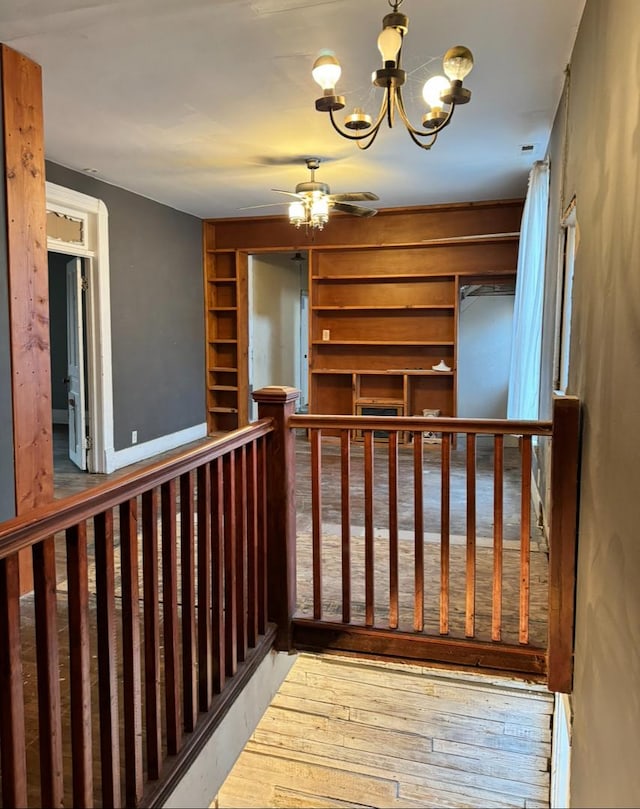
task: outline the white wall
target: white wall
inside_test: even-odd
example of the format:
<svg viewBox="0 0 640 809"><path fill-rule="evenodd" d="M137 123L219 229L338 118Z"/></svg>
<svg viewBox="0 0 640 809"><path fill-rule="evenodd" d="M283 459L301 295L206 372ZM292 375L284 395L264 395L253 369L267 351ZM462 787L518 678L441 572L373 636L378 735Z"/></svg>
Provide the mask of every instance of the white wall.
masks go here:
<svg viewBox="0 0 640 809"><path fill-rule="evenodd" d="M514 296L510 295L469 296L461 303L459 318L458 362L458 387L457 412L459 417L482 418L506 418L508 378L511 347L511 334Z"/></svg>
<svg viewBox="0 0 640 809"><path fill-rule="evenodd" d="M254 391L268 385L283 385L300 388L300 313L301 273L297 262L292 262L290 254L252 255L249 273L250 331L250 383Z"/></svg>

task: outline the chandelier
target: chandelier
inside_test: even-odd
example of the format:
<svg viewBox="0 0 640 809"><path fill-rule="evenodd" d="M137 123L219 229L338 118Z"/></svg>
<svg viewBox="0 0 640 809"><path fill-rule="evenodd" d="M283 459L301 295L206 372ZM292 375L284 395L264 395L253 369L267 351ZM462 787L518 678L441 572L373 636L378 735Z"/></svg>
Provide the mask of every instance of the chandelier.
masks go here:
<svg viewBox="0 0 640 809"><path fill-rule="evenodd" d="M408 17L397 10L404 0L387 0L392 9L383 19L383 27L377 41L378 49L382 57L383 67L372 72L372 82L374 86L382 88L384 93L375 122L363 109L357 107L345 119L343 129L336 120L334 114L345 107L345 97L336 94L335 86L341 74L340 64L333 54L324 54L315 61L312 71L313 78L323 90L323 95L315 101L316 110L329 113L332 125L341 136L355 141L360 149L367 149L372 145L385 118L389 128L393 127L396 109L413 142L424 149L431 149L440 131L449 124L456 106L467 103L471 96L471 91L461 85L473 66L472 52L464 46L454 46L447 51L443 59L444 76L434 76L425 83L422 93L425 101L429 108L422 118L422 130L411 125L405 109L402 93L407 74L401 66L401 56L403 39L408 30Z"/></svg>

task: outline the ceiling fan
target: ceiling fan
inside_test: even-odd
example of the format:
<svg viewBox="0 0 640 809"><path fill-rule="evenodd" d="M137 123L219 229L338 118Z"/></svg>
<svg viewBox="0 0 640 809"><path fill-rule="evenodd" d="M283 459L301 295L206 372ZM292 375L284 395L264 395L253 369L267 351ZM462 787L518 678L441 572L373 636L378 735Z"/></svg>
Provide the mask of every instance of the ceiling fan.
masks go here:
<svg viewBox="0 0 640 809"><path fill-rule="evenodd" d="M320 166L320 158L307 158L305 162L311 174L310 180L296 185L295 192L278 189L271 190L294 198L294 201L270 203L263 205L249 206L240 210L285 204L289 205L289 221L296 226L307 225L321 230L328 220L330 209L360 217L370 217L376 214L378 210L354 204L355 201L378 200L379 196L368 191L331 194L328 184L315 180L315 172Z"/></svg>

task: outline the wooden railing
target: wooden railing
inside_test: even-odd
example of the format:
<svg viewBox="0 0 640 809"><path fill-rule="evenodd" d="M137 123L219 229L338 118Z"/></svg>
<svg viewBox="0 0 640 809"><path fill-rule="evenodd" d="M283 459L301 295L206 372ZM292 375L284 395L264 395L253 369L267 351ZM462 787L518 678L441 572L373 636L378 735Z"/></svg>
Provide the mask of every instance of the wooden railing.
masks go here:
<svg viewBox="0 0 640 809"><path fill-rule="evenodd" d="M267 443L272 439L273 421L266 419L172 459L122 477L0 525L0 676L2 807L159 805L266 653L273 647L277 629L268 620L266 571L267 491ZM16 554L25 547L32 549L35 586L33 594L20 596Z"/></svg>
<svg viewBox="0 0 640 809"><path fill-rule="evenodd" d="M438 419L439 446L426 449L423 432L435 430L432 419L293 415L297 390L268 387L255 394L261 420L193 450L0 524L0 758L3 806L162 806L269 649L320 648L545 676L551 690L571 689L578 454L578 402L568 397L556 400L552 423ZM542 634L531 613L539 594L531 542L530 480L533 436L552 441L550 540L547 584ZM505 508L505 437L518 435L520 517L515 540L507 535L512 521ZM488 543L478 526L488 518L481 510L478 437L491 436L492 530ZM307 537L297 524L307 509L297 509L296 443L309 447L311 526ZM20 595L17 554L31 547L34 573L34 594ZM331 482L338 491L333 515L338 535L329 538L322 497ZM436 480L439 519L436 527L426 495ZM507 559L516 544L516 584L507 586ZM331 469L323 451L329 433L336 460ZM457 507L464 509L465 533L457 534ZM411 530L406 529L406 487L409 491ZM387 494L380 496L379 472L386 478ZM379 430L388 434L385 444L374 441ZM357 531L356 508L361 510L361 537ZM484 598L490 606L487 615L478 608ZM296 442L301 430L309 440Z"/></svg>
<svg viewBox="0 0 640 809"><path fill-rule="evenodd" d="M570 690L572 648L578 446L578 402L572 397L556 398L552 422L402 417L295 416L288 420L289 429L306 430L309 440L311 530L298 534L298 579L297 610L293 622L293 644L299 648L318 648L495 669L545 677L554 690ZM531 495L533 437L552 441L552 504L548 554L542 535L532 546L533 521ZM517 478L517 514L505 513L505 486ZM478 442L490 442L482 457L492 466L480 475ZM329 519L322 511L326 490L333 493ZM505 475L505 458L517 459L517 469ZM424 432L439 433L438 444L425 444ZM516 448L504 448L507 436L517 436ZM432 501L426 514L429 493Z"/></svg>

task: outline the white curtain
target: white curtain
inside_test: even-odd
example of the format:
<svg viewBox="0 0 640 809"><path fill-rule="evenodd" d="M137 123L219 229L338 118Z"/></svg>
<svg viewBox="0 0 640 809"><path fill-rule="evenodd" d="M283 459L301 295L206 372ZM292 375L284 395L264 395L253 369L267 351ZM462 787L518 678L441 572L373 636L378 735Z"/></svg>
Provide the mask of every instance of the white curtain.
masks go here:
<svg viewBox="0 0 640 809"><path fill-rule="evenodd" d="M507 415L508 419L538 419L539 405L542 319L549 186L549 166L547 161L538 161L530 171L528 189L523 211L520 236L517 270L508 394Z"/></svg>

